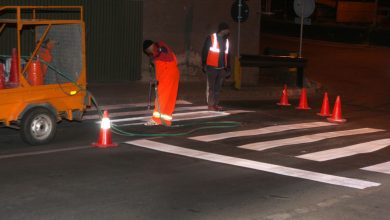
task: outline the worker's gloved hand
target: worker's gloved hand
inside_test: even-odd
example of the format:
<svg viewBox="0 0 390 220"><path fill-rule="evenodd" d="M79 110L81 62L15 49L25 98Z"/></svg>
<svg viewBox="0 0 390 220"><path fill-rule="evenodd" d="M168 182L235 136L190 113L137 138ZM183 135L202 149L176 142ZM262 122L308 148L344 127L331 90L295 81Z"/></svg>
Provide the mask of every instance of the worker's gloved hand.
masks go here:
<svg viewBox="0 0 390 220"><path fill-rule="evenodd" d="M202 72L205 73L206 73L207 69L207 67L208 66L204 65L202 67Z"/></svg>

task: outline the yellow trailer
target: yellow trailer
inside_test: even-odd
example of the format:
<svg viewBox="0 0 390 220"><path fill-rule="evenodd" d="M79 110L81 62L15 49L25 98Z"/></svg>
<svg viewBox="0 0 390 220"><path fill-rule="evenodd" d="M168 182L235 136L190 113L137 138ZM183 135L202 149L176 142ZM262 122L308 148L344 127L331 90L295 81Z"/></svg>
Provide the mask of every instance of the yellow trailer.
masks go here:
<svg viewBox="0 0 390 220"><path fill-rule="evenodd" d="M82 6L0 6L0 45L3 32L8 29L15 30L17 58L17 73L19 79L17 83L9 83L10 74L5 68L7 81L4 88L0 90L0 125L20 129L21 136L24 141L32 145L44 144L50 142L55 136L57 124L62 119L71 120L81 120L83 114L91 99L86 89L86 71L85 26ZM33 84L28 77L28 71L32 64L33 60L42 60L41 67L45 70L43 83L39 85ZM23 34L31 34L32 31L34 40L33 45L26 45ZM38 56L46 51L52 58L48 60L43 60ZM54 47L48 53L47 48L47 42L53 43ZM22 54L23 47L30 48L29 54ZM60 13L67 13L66 19L58 18ZM5 55L3 59L4 63L11 58ZM9 54L10 51L1 51L1 54Z"/></svg>

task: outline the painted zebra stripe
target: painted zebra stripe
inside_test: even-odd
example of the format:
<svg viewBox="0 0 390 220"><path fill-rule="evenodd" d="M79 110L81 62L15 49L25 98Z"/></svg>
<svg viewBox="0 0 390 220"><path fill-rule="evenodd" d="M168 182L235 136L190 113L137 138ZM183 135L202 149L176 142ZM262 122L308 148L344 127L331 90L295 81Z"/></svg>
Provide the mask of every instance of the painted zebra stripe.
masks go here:
<svg viewBox="0 0 390 220"><path fill-rule="evenodd" d="M300 123L296 124L280 125L272 126L256 129L247 130L230 132L221 133L217 134L207 135L192 137L190 139L207 142L215 141L220 140L237 137L253 136L274 133L281 132L289 130L295 130L312 128L336 125L337 124L325 122L311 122L309 123Z"/></svg>
<svg viewBox="0 0 390 220"><path fill-rule="evenodd" d="M356 179L337 176L309 171L298 169L272 164L255 161L212 153L190 149L143 139L139 140L126 142L128 144L163 152L209 161L241 167L262 171L281 175L293 177L315 181L335 185L359 189L364 189L370 187L375 187L381 185L379 183Z"/></svg>
<svg viewBox="0 0 390 220"><path fill-rule="evenodd" d="M153 110L140 110L136 111L132 111L118 112L110 113L110 117L112 118L119 117L128 116L143 115L148 114L152 114ZM193 110L191 111L198 110L206 110L207 108L207 106L192 106L190 107L180 107L176 108L176 111L182 111ZM97 113L92 115L87 115L83 116L83 120L86 120L99 119L100 117ZM103 109L105 110L107 109L101 108L103 111Z"/></svg>
<svg viewBox="0 0 390 220"><path fill-rule="evenodd" d="M297 156L299 158L311 160L316 161L326 161L345 157L352 156L357 154L370 153L384 148L390 145L390 139L380 139L382 140L377 140L358 144L340 148L316 152Z"/></svg>
<svg viewBox="0 0 390 220"><path fill-rule="evenodd" d="M320 141L326 139L340 137L355 135L372 133L381 131L385 131L380 129L366 128L362 128L360 129L346 130L340 131L328 132L310 135L301 136L292 138L282 139L262 142L258 142L244 145L238 146L240 148L261 151L274 148L288 145L301 144L310 143Z"/></svg>
<svg viewBox="0 0 390 220"><path fill-rule="evenodd" d="M390 161L388 162L383 163L370 166L364 168L360 168L363 170L377 172L381 173L390 174Z"/></svg>

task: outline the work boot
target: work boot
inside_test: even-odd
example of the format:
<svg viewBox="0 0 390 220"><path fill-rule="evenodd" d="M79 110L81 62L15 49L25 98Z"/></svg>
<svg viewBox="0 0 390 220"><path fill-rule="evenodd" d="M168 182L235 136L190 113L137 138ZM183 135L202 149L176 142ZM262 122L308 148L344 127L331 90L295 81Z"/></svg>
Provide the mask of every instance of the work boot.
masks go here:
<svg viewBox="0 0 390 220"><path fill-rule="evenodd" d="M213 107L217 110L215 111L224 111L224 108L222 106L216 105Z"/></svg>
<svg viewBox="0 0 390 220"><path fill-rule="evenodd" d="M151 119L145 123L143 124L146 126L155 126L160 125L152 119Z"/></svg>
<svg viewBox="0 0 390 220"><path fill-rule="evenodd" d="M218 111L215 106L208 106L208 110L211 111Z"/></svg>

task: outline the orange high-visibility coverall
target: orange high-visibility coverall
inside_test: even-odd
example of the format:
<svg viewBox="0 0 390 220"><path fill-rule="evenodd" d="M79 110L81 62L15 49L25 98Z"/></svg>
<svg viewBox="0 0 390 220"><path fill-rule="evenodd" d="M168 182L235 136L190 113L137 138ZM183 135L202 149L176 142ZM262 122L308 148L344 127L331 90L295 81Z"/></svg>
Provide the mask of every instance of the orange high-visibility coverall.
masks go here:
<svg viewBox="0 0 390 220"><path fill-rule="evenodd" d="M155 107L152 118L157 124L161 124L169 126L172 124L172 115L174 111L175 107L178 90L179 78L179 70L177 66L177 60L175 55L165 43L160 42L156 44L156 49L153 56L154 60L155 67L156 79L158 81L156 98L155 103Z"/></svg>

